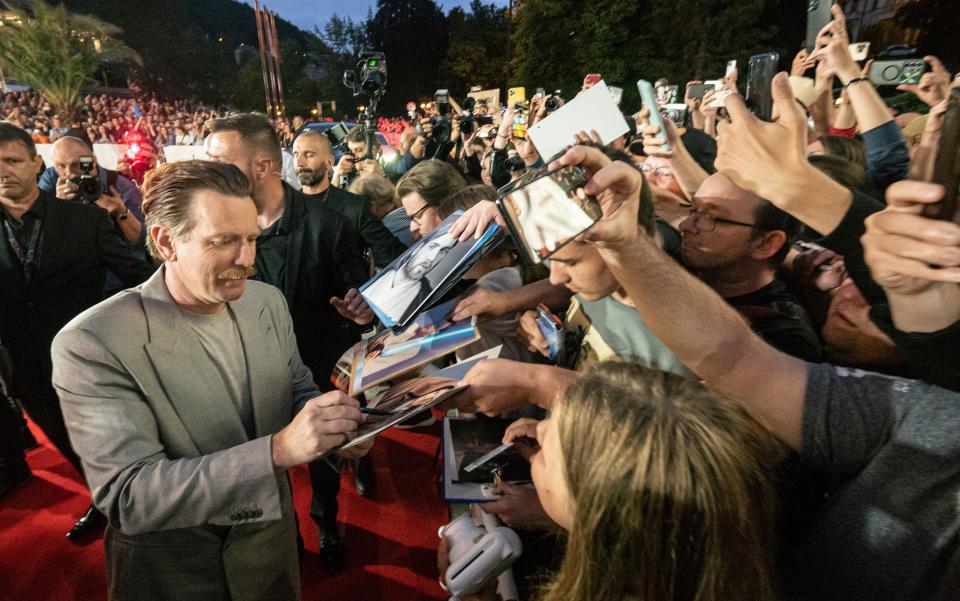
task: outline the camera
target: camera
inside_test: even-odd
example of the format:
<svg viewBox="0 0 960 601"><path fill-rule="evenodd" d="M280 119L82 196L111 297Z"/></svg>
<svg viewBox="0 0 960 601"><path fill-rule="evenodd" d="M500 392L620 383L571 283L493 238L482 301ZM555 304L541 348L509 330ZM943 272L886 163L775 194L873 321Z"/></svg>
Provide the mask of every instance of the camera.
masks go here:
<svg viewBox="0 0 960 601"><path fill-rule="evenodd" d="M687 108L686 104L680 103L671 103L664 106L659 109L659 113L663 119L670 119L679 128L684 126L686 118Z"/></svg>
<svg viewBox="0 0 960 601"><path fill-rule="evenodd" d="M558 89L545 101L545 108L548 113L553 112L560 108L562 99L562 91Z"/></svg>
<svg viewBox="0 0 960 601"><path fill-rule="evenodd" d="M486 582L493 578L498 578L498 591L503 599L518 599L516 584L509 566L522 554L522 543L514 531L501 525L495 516L479 511L483 525L478 527L469 513L460 516L439 530L438 537L448 539L448 553L450 564L441 579L444 588L455 598L478 592Z"/></svg>
<svg viewBox="0 0 960 601"><path fill-rule="evenodd" d="M474 113L477 103L476 99L472 97L466 97L462 103L463 117L460 123L460 129L464 134L469 135L474 131L476 127L491 124L493 123L493 118L486 116L476 116Z"/></svg>
<svg viewBox="0 0 960 601"><path fill-rule="evenodd" d="M69 179L69 181L77 186L77 200L82 203L93 204L103 196L103 188L98 177L92 174L95 159L91 156L81 156L79 159L80 166L82 173L79 177Z"/></svg>
<svg viewBox="0 0 960 601"><path fill-rule="evenodd" d="M345 70L343 77L343 82L345 86L352 89L355 96L363 94L370 98L371 104L375 106L377 102L384 94L387 81L387 62L384 52L366 50L361 52L355 70Z"/></svg>
<svg viewBox="0 0 960 601"><path fill-rule="evenodd" d="M506 159L504 164L509 171L519 171L525 169L526 165L522 158L518 156L513 156Z"/></svg>
<svg viewBox="0 0 960 601"><path fill-rule="evenodd" d="M877 86L887 86L904 84L913 85L918 84L925 71L926 65L924 59L877 60L872 64L869 75L869 80Z"/></svg>

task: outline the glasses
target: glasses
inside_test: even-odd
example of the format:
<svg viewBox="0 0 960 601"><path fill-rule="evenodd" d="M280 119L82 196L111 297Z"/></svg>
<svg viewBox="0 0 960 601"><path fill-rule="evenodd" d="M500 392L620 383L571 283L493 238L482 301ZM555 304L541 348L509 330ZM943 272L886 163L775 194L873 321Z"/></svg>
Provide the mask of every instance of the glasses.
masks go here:
<svg viewBox="0 0 960 601"><path fill-rule="evenodd" d="M671 168L662 166L658 167L651 167L645 163L641 163L639 167L641 171L645 174L651 174L662 177L669 176L673 175Z"/></svg>
<svg viewBox="0 0 960 601"><path fill-rule="evenodd" d="M700 232L711 232L715 230L718 223L735 225L757 229L756 224L715 217L710 214L694 208L689 212L689 218L692 219L695 226ZM694 200L702 200L699 198L695 197Z"/></svg>
<svg viewBox="0 0 960 601"><path fill-rule="evenodd" d="M429 204L425 204L421 209L417 210L414 214L410 216L410 222L418 224L416 225L421 225L420 220L423 215L427 209L431 208Z"/></svg>

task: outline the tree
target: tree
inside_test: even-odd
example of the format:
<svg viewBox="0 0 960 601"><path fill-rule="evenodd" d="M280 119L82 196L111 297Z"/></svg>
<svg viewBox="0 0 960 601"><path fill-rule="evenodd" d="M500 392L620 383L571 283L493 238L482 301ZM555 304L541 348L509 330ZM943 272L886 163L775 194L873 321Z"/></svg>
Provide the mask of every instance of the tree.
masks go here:
<svg viewBox="0 0 960 601"><path fill-rule="evenodd" d="M79 107L80 89L89 82L99 66L110 61L132 61L142 65L139 55L116 38L122 31L117 27L93 16L68 14L63 5L53 7L40 0L31 0L29 11L6 6L15 16L0 29L0 59L6 69L23 82L41 93L65 121L73 122Z"/></svg>
<svg viewBox="0 0 960 601"><path fill-rule="evenodd" d="M439 69L448 49L448 29L446 16L433 0L378 0L377 9L372 19L366 23L371 49L383 51L386 55L388 68L388 84L380 111L385 114L401 114L406 101L421 99L437 88L440 82Z"/></svg>
<svg viewBox="0 0 960 601"><path fill-rule="evenodd" d="M916 44L921 53L938 56L948 68L955 72L960 69L960 48L956 41L957 33L960 29L960 12L957 8L956 0L918 0L909 3L900 8L895 18L896 23L901 27L915 29L920 31Z"/></svg>
<svg viewBox="0 0 960 601"><path fill-rule="evenodd" d="M440 68L442 85L459 97L473 85L478 85L484 88L505 87L507 78L507 55L508 43L506 13L494 3L485 4L480 0L472 0L469 13L458 7L453 8L448 15L449 41L448 51Z"/></svg>

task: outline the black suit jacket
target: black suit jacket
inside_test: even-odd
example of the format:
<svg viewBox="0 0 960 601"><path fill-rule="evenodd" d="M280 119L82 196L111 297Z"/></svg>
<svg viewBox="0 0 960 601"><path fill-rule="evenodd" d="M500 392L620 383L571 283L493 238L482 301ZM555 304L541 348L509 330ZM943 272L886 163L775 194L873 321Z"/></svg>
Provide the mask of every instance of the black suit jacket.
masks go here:
<svg viewBox="0 0 960 601"><path fill-rule="evenodd" d="M342 297L350 288L358 287L367 280L367 269L362 260L362 247L356 230L346 218L327 208L321 203L309 200L303 193L284 184L285 195L284 216L289 226L283 292L289 306L299 350L303 361L311 370L318 386L329 390L331 372L342 353L358 340L362 328L343 318L329 302L332 296Z"/></svg>
<svg viewBox="0 0 960 601"><path fill-rule="evenodd" d="M147 279L155 268L137 255L135 249L122 240L107 212L97 206L60 200L41 190L43 196L42 227L38 245L37 262L29 283L24 279L20 264L1 232L0 243L6 246L0 254L0 337L11 352L16 368L21 371L44 369L46 374L51 370L50 347L56 333L75 316L102 300L105 276L108 269L117 275L127 288L138 285Z"/></svg>
<svg viewBox="0 0 960 601"><path fill-rule="evenodd" d="M358 232L363 241L371 249L374 262L377 267L384 267L407 249L370 211L365 198L330 185L327 190L325 199L323 203L327 208L340 214L350 221Z"/></svg>

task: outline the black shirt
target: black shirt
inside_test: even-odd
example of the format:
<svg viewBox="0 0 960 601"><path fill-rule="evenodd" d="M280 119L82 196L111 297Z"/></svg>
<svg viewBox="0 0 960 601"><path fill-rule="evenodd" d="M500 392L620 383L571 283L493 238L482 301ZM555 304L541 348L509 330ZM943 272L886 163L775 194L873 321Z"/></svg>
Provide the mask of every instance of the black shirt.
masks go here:
<svg viewBox="0 0 960 601"><path fill-rule="evenodd" d="M783 282L775 278L771 283L756 291L743 295L724 299L749 321L754 332L775 348L793 356L811 362L822 362L822 343L799 299L789 292Z"/></svg>
<svg viewBox="0 0 960 601"><path fill-rule="evenodd" d="M35 228L42 227L42 218L46 202L45 195L41 193L31 207L23 214L19 220L11 217L5 208L0 209L0 220L3 224L2 229L3 243L0 247L0 265L12 267L17 266L22 275L23 263L14 247L19 247L21 255L29 252L31 242L35 242L34 247L33 265L39 263L39 236L42 232L37 232L37 238L33 238ZM15 241L11 242L10 237L11 232Z"/></svg>
<svg viewBox="0 0 960 601"><path fill-rule="evenodd" d="M282 216L269 226L262 230L256 241L257 249L255 264L257 272L254 279L274 285L283 290L286 284L285 278L286 274L287 251L289 242L290 220L289 211L285 210Z"/></svg>

